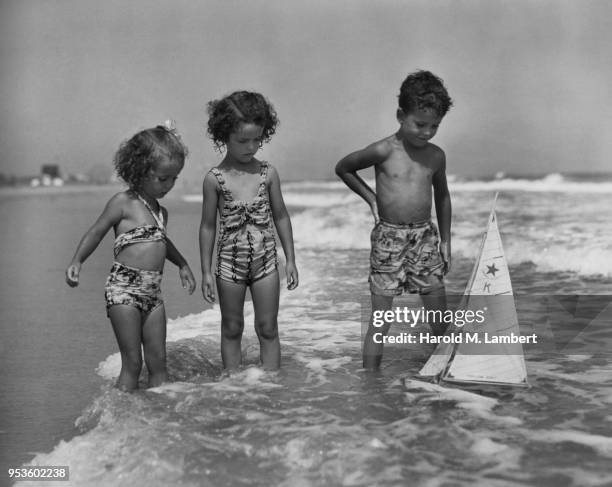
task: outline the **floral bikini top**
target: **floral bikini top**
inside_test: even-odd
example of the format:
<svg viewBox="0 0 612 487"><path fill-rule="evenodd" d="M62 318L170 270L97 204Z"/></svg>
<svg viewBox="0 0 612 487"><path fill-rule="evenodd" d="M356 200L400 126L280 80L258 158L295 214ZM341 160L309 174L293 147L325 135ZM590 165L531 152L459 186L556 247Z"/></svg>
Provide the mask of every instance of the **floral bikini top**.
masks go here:
<svg viewBox="0 0 612 487"><path fill-rule="evenodd" d="M160 241L165 243L166 239L166 233L161 206L157 214L146 201L139 195L137 195L139 200L144 204L154 218L156 225L144 225L135 227L119 235L115 238L113 250L115 258L127 246L137 243Z"/></svg>
<svg viewBox="0 0 612 487"><path fill-rule="evenodd" d="M238 230L250 224L260 227L269 227L271 224L271 210L266 187L266 179L269 166L267 162L261 162L260 175L260 182L257 193L253 200L249 202L234 199L231 191L227 188L225 180L221 172L216 167L210 170L216 178L223 194L224 202L223 207L220 213L220 220L222 231L229 231Z"/></svg>

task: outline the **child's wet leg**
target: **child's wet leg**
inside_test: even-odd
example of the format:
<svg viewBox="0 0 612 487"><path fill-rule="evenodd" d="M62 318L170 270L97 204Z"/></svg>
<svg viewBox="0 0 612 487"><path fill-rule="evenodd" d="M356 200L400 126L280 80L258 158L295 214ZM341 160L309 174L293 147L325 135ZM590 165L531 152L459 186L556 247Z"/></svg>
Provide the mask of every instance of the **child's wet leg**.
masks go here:
<svg viewBox="0 0 612 487"><path fill-rule="evenodd" d="M145 363L148 370L148 387L155 387L160 385L168 380L166 364L166 318L165 309L163 304L154 309L145 317L142 329L142 337Z"/></svg>
<svg viewBox="0 0 612 487"><path fill-rule="evenodd" d="M217 288L221 313L221 355L224 368L231 370L240 367L242 361L241 350L241 340L244 328L244 304L246 289L246 285L231 282L220 279L217 279Z"/></svg>
<svg viewBox="0 0 612 487"><path fill-rule="evenodd" d="M278 331L278 324L277 320L279 305L279 299L280 287L278 271L276 271L271 274L260 279L251 285L251 292L255 314L255 328L260 344L260 359L264 369L275 370L280 367L280 341Z"/></svg>
<svg viewBox="0 0 612 487"><path fill-rule="evenodd" d="M142 366L141 341L141 315L140 310L132 306L126 305L112 305L109 310L109 316L118 344L121 356L121 370L116 383L116 387L127 392L133 391L138 388L138 380Z"/></svg>
<svg viewBox="0 0 612 487"><path fill-rule="evenodd" d="M444 285L427 294L421 294L421 297L425 310L441 311L442 316L447 309L447 302L445 289ZM444 335L448 324L443 322L430 322L429 324L432 331L436 336ZM440 313L432 313L434 317Z"/></svg>
<svg viewBox="0 0 612 487"><path fill-rule="evenodd" d="M390 323L384 323L379 327L375 327L373 323L373 315L374 311L385 311L391 309L393 302L393 297L373 294L371 295L372 313L364 341L363 348L363 367L367 370L378 370L382 361L383 349L383 343L377 343L374 339L376 334L381 333L381 336L386 336L390 327Z"/></svg>

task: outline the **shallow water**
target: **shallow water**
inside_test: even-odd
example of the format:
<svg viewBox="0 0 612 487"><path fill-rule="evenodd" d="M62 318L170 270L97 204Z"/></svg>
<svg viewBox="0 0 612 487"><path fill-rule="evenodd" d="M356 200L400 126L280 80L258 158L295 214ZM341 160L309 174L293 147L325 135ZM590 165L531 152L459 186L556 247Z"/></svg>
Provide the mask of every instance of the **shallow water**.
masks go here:
<svg viewBox="0 0 612 487"><path fill-rule="evenodd" d="M603 295L610 294L609 282L612 270L610 225L603 225L601 212L586 221L584 212L611 206L612 192L580 192L573 181L568 190L512 192L506 187L497 203L499 223L508 258L523 332L536 324L553 331L543 347L524 347L530 388L436 385L415 378L434 346L387 347L380 374L366 374L361 368L361 319L363 302L367 303L367 271L370 222L366 208L334 183L292 183L283 190L291 206L301 284L294 292L282 291L280 316L283 368L273 374L258 369L258 344L252 328L252 307L246 303L245 369L229 377L220 373L218 308L201 311L201 301L182 296L171 278L164 276L164 291L172 319L168 327L170 384L128 395L110 387L119 369L119 358L112 348L96 371L102 383L83 400L86 408L77 421L77 435L34 457L34 465L70 465L71 485L259 485L318 486L326 485L507 486L521 485L558 486L612 485L612 414L612 356L608 352L612 334L609 305L587 315L590 323L577 322L582 301L575 301L571 312L553 314L556 320L544 319L532 296ZM446 284L449 293L461 293L468 277L497 181L475 187L455 182L453 239L454 263ZM178 242L197 270L196 234L199 209L196 196L167 202L177 229L185 229ZM110 335L102 310L93 319ZM71 307L61 312L68 321L80 322ZM95 277L93 287L101 288L106 262ZM534 186L565 184L550 178ZM576 348L565 349L567 332ZM305 193L318 192L313 200L301 196ZM584 330L576 339L570 328Z"/></svg>

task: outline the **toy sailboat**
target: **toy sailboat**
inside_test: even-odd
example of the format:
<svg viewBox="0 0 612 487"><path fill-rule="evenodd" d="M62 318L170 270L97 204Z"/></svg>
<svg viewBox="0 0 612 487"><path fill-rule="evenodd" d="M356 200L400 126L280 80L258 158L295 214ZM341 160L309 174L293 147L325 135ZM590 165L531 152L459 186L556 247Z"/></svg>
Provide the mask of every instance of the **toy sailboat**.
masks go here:
<svg viewBox="0 0 612 487"><path fill-rule="evenodd" d="M460 328L453 324L449 325L446 334L501 337L520 336L518 321L509 272L498 228L494 202L489 218L486 231L483 236L477 259L460 304L459 309L476 311L486 309L486 319L479 323L473 322ZM493 339L494 343L482 343L482 340L465 340L441 342L418 374L422 377L429 377L436 381L459 383L508 385L527 386L527 374L521 342L496 343L501 340Z"/></svg>

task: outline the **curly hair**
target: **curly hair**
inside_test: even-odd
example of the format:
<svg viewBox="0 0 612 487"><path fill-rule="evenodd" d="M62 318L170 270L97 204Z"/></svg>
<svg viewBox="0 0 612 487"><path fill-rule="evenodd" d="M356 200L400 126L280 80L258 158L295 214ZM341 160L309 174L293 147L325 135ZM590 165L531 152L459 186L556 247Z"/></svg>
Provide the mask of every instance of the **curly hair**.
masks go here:
<svg viewBox="0 0 612 487"><path fill-rule="evenodd" d="M236 131L241 123L252 123L263 128L261 144L268 142L274 134L279 123L276 112L272 104L262 95L255 92L237 91L218 100L210 101L207 106L209 117L207 127L207 131L219 152L229 139L230 134Z"/></svg>
<svg viewBox="0 0 612 487"><path fill-rule="evenodd" d="M145 178L157 162L164 159L175 160L183 164L188 152L187 148L175 132L163 126L156 127L143 130L121 144L114 157L114 166L117 173L128 185L132 191L139 191Z"/></svg>
<svg viewBox="0 0 612 487"><path fill-rule="evenodd" d="M427 70L420 70L408 75L401 85L399 98L399 106L406 114L416 109L432 109L436 111L439 117L443 117L448 111L453 103L443 83L443 80Z"/></svg>

